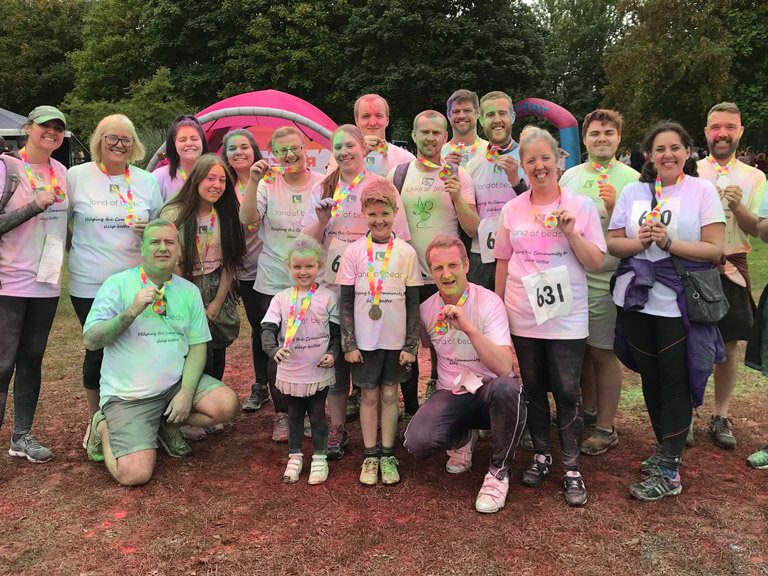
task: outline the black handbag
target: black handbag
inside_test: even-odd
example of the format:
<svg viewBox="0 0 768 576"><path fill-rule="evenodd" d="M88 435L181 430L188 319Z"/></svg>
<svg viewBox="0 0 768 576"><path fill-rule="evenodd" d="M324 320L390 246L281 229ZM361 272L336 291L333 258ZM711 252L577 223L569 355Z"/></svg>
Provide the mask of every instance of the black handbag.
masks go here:
<svg viewBox="0 0 768 576"><path fill-rule="evenodd" d="M679 257L669 254L676 272L680 278L684 289L688 310L689 321L701 324L715 324L726 315L730 306L723 289L719 271L715 268L691 272L686 271ZM651 183L652 203L651 209L655 208L657 202L653 185Z"/></svg>

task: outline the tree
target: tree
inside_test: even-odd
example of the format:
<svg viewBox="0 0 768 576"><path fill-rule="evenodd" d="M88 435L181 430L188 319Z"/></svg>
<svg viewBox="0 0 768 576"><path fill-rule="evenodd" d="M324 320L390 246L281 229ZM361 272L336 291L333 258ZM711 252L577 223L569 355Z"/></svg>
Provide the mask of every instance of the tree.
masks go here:
<svg viewBox="0 0 768 576"><path fill-rule="evenodd" d="M80 47L82 35L82 20L92 0L60 0L53 2L42 0L3 0L0 6L0 51L3 55L3 64L0 68L0 104L24 115L37 105L57 105L74 85L73 69L65 54Z"/></svg>

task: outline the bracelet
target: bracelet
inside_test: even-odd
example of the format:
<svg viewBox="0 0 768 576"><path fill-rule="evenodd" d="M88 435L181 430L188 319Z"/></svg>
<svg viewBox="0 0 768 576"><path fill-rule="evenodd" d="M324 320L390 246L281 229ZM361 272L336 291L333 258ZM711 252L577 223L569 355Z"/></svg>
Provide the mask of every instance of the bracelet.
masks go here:
<svg viewBox="0 0 768 576"><path fill-rule="evenodd" d="M662 249L665 251L669 252L672 242L671 237L670 239L668 236L667 241Z"/></svg>

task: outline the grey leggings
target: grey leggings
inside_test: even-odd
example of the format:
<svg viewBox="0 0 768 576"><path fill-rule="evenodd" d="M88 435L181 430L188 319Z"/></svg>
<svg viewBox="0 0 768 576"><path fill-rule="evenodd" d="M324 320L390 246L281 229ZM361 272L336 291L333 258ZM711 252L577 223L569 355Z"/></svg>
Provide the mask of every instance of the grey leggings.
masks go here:
<svg viewBox="0 0 768 576"><path fill-rule="evenodd" d="M287 405L289 438L289 454L302 454L302 449L304 425L304 415L308 413L311 426L312 435L313 453L317 455L327 454L328 423L325 410L325 405L328 392L328 387L311 396L305 397L282 395Z"/></svg>

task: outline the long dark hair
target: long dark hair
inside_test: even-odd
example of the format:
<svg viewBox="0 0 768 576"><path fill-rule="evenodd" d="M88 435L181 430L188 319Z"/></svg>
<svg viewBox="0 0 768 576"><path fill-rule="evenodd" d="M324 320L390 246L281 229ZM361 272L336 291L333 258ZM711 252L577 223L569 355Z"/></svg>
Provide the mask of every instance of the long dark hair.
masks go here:
<svg viewBox="0 0 768 576"><path fill-rule="evenodd" d="M692 149L693 144L693 140L683 126L676 122L668 120L664 120L652 127L645 137L641 145L643 151L649 159L643 166L639 180L642 182L655 182L657 175L657 169L651 160L653 144L656 137L663 132L675 132L680 136L681 142L685 148ZM698 177L697 162L690 157L686 161L682 171L687 175Z"/></svg>
<svg viewBox="0 0 768 576"><path fill-rule="evenodd" d="M321 199L332 198L340 178L340 167L337 166L332 172L328 174L322 182L322 194ZM331 152L333 155L333 142L335 138L340 132L344 132L350 135L356 139L360 145L364 154L365 150L365 140L361 130L357 126L349 124L340 125L333 133L331 139Z"/></svg>
<svg viewBox="0 0 768 576"><path fill-rule="evenodd" d="M180 164L180 157L175 146L175 139L180 128L186 126L192 127L196 129L202 141L202 155L209 153L208 143L205 134L199 121L192 115L179 115L172 123L169 129L166 141L166 155L169 161L169 172L172 180L175 177Z"/></svg>
<svg viewBox="0 0 768 576"><path fill-rule="evenodd" d="M242 226L238 217L239 207L232 176L221 158L213 154L204 154L195 163L183 186L167 205L178 209L178 215L175 224L179 230L182 243L182 273L186 279L191 280L194 267L199 257L196 244L196 231L198 224L198 210L200 203L199 187L215 164L223 167L226 177L225 191L214 204L220 229L223 268L234 277L236 270L241 266L246 250Z"/></svg>
<svg viewBox="0 0 768 576"><path fill-rule="evenodd" d="M226 149L230 140L237 136L241 136L247 139L254 152L254 163L263 158L255 138L251 132L245 129L233 129L225 134L222 142L221 155L225 166L230 172L235 180L237 180L237 176L236 172L229 161Z"/></svg>

